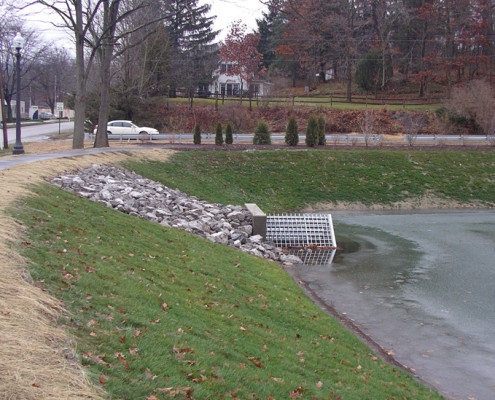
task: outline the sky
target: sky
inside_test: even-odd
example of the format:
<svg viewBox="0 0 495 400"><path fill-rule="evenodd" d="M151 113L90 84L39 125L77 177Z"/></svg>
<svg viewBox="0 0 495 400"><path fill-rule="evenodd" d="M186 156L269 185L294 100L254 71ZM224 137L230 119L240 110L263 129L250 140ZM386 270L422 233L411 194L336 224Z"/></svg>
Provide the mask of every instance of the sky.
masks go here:
<svg viewBox="0 0 495 400"><path fill-rule="evenodd" d="M221 39L225 38L229 27L231 23L237 20L240 20L247 25L250 31L257 27L256 20L262 18L262 12L267 8L258 0L203 0L199 3L208 3L212 5L211 14L217 17L214 25L217 30L224 30L217 36Z"/></svg>
<svg viewBox="0 0 495 400"><path fill-rule="evenodd" d="M258 0L199 0L199 4L209 3L212 7L210 12L210 16L216 16L214 23L214 29L221 31L217 37L219 41L223 40L228 32L228 28L232 22L240 20L248 26L248 32L257 28L256 19L262 18L262 12L267 8ZM57 42L64 47L71 48L72 37L67 33L60 29L56 29L46 21L53 19L47 11L39 6L38 11L26 16L34 28L39 31L42 37L47 41L52 41ZM33 10L32 7L29 11Z"/></svg>

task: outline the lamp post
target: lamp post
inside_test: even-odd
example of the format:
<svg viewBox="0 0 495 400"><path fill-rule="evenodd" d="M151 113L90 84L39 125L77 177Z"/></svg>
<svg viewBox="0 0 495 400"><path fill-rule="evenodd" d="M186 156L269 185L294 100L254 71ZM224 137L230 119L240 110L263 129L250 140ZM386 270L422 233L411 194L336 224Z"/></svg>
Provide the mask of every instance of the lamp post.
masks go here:
<svg viewBox="0 0 495 400"><path fill-rule="evenodd" d="M21 73L20 62L21 56L20 51L23 46L23 39L20 33L18 32L15 37L13 43L14 47L16 50L16 114L16 142L13 148L13 154L24 154L24 149L21 140L21 118L20 95L20 71Z"/></svg>

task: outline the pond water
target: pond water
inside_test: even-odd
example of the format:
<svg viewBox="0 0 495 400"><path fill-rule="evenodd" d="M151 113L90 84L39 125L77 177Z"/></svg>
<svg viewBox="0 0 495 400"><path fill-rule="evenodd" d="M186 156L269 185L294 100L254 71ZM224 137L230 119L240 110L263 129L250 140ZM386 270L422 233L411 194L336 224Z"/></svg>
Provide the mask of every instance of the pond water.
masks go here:
<svg viewBox="0 0 495 400"><path fill-rule="evenodd" d="M423 379L449 398L487 400L495 399L495 211L461 211L457 212L420 212L416 213L368 212L332 212L338 244L346 250L335 254L332 264L297 266L297 278L302 280L327 304L332 305L339 313L344 313L401 363L411 368Z"/></svg>

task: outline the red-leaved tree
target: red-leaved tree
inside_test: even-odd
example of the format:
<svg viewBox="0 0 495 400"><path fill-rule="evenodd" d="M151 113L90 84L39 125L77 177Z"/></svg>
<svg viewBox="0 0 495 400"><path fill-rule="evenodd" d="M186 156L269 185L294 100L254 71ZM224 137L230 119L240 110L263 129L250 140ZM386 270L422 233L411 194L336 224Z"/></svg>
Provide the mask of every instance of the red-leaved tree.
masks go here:
<svg viewBox="0 0 495 400"><path fill-rule="evenodd" d="M220 49L220 57L222 62L230 64L232 67L227 69L226 74L230 76L239 76L241 81L241 98L242 100L244 81L248 84L253 80L256 74L262 72L262 54L256 50L259 40L259 35L254 33L246 33L247 26L239 21L236 21L231 24L229 33Z"/></svg>

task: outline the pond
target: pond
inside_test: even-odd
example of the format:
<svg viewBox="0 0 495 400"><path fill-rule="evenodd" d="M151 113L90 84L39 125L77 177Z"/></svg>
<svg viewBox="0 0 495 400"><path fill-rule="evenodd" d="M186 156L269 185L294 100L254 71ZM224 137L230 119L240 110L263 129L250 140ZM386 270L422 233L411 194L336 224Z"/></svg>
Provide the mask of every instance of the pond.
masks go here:
<svg viewBox="0 0 495 400"><path fill-rule="evenodd" d="M405 212L332 212L337 240L343 251L337 251L331 264L298 266L295 274L326 303L355 322L360 328L398 361L410 368L419 376L449 398L487 400L495 397L495 211Z"/></svg>

